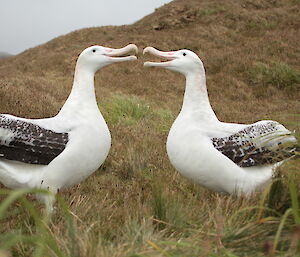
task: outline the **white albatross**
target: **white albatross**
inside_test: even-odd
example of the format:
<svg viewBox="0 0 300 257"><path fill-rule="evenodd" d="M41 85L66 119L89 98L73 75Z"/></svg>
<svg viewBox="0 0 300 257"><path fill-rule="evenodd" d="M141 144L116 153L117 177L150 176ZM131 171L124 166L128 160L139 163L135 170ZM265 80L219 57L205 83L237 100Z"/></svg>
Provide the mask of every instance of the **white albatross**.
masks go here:
<svg viewBox="0 0 300 257"><path fill-rule="evenodd" d="M161 67L182 73L186 78L186 84L182 108L171 128L167 140L167 152L171 163L182 175L197 183L214 191L241 195L249 195L269 181L272 176L274 168L281 164L283 160L294 154L292 150L283 152L280 146L295 142L295 138L290 131L276 121L267 120L259 121L253 124L241 124L225 123L218 120L210 104L207 91L204 66L199 57L193 52L189 50L184 50L165 52L160 51L152 47L147 47L143 51L168 60L164 62L144 62L145 67Z"/></svg>
<svg viewBox="0 0 300 257"><path fill-rule="evenodd" d="M0 114L0 182L9 188L32 188L47 189L54 194L41 197L51 213L55 194L60 189L71 186L80 182L97 170L106 158L111 146L111 136L106 123L97 105L94 86L94 74L101 68L107 65L118 62L136 60L136 56L123 56L132 51L137 52L137 48L133 43L123 48L115 49L95 45L85 49L78 58L76 65L72 90L64 105L56 116L44 119L26 119L4 114Z"/></svg>

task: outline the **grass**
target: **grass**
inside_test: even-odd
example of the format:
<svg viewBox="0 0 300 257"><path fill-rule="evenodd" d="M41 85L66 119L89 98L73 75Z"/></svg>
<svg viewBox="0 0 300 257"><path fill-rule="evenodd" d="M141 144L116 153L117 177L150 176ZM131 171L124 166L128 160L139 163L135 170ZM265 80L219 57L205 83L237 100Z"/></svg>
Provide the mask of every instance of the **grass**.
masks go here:
<svg viewBox="0 0 300 257"><path fill-rule="evenodd" d="M296 90L300 85L300 71L299 71L284 63L273 63L272 65L268 65L263 63L258 62L250 69L249 74L249 78L251 83L264 87L269 86L273 86L280 89L285 89Z"/></svg>
<svg viewBox="0 0 300 257"><path fill-rule="evenodd" d="M40 190L21 190L12 191L2 190L0 192L1 196L8 195L0 205L0 219L1 221L10 219L12 216L9 210L14 203L18 200L20 204L19 208L13 207L14 211L14 215L19 212L25 211L30 220L30 226L25 226L21 229L14 229L7 233L2 233L0 237L0 248L3 252L3 256L11 256L3 251L13 249L15 245L16 247L29 252L25 253L35 257L41 257L49 254L61 257L66 256L60 248L56 241L56 240L52 233L50 226L50 216L44 211L43 215L31 202L26 199L26 195L30 193L33 194L39 193L40 194L49 194L49 192ZM78 256L78 249L75 240L75 236L73 224L68 208L62 199L58 198L59 206L61 213L65 222L66 230L68 231L69 241L68 250L69 256ZM13 252L12 250L13 255L18 254Z"/></svg>
<svg viewBox="0 0 300 257"><path fill-rule="evenodd" d="M104 115L107 122L113 125L119 124L128 125L135 125L139 121L145 118L150 111L150 106L146 104L142 101L136 97L120 95L114 95L110 100L103 103L102 105L107 107L102 109L104 109Z"/></svg>
<svg viewBox="0 0 300 257"><path fill-rule="evenodd" d="M108 99L101 103L100 103L99 107L103 114L106 121L110 124L114 126L135 126L139 123L145 122L154 129L158 131L166 131L170 127L171 123L174 119L174 116L170 110L164 109L156 109L152 108L143 100L135 96L124 95L122 94L117 94Z"/></svg>
<svg viewBox="0 0 300 257"><path fill-rule="evenodd" d="M279 169L279 174L272 187L250 199L237 198L211 192L184 179L172 168L165 151L166 138L171 125L180 110L184 88L184 78L178 74L158 69L144 69L142 63L150 57L139 54L138 61L106 67L95 76L95 87L100 109L106 119L112 135L112 147L107 159L98 171L80 184L61 193L56 206L57 210L50 221L44 215L42 206L21 191L1 191L0 208L12 196L20 195L17 201L11 202L0 222L0 256L129 256L259 256L299 256L299 160L292 160ZM298 1L290 0L266 1L256 0L250 1L230 0L223 2L221 7L217 1L178 0L159 8L156 12L129 26L91 28L75 31L13 57L0 61L0 112L29 117L48 117L56 114L66 99L71 89L73 72L76 58L82 49L93 44L118 47L133 42L141 49L149 45L165 50L189 48L197 53L203 61L207 75L207 85L212 106L220 120L228 122L251 123L261 119L277 120L299 136L299 127L300 92L297 88L299 84L299 42L297 30L299 26Z"/></svg>
<svg viewBox="0 0 300 257"><path fill-rule="evenodd" d="M200 16L213 15L223 11L225 10L221 8L208 8L204 9L198 10L198 15Z"/></svg>
<svg viewBox="0 0 300 257"><path fill-rule="evenodd" d="M174 117L166 110L156 109L147 102L137 97L118 94L102 101L101 107L114 136L116 141L127 142L127 147L121 144L114 144L110 156L100 170L78 186L61 193L56 206L56 212L50 221L45 215L41 205L25 197L26 190L11 191L1 190L2 200L0 207L0 250L10 252L13 256L82 256L234 256L295 256L299 251L299 190L293 181L299 181L299 168L297 160L290 162L280 170L280 174L271 187L249 199L237 198L211 192L188 182L171 169L167 160L159 160L158 156L163 155L165 150L160 148L165 143L147 137L143 139L145 145L140 145L141 140L139 135L143 129L144 134L151 133L157 138L167 132L159 128L169 126ZM120 113L120 105L124 109L124 113ZM131 139L137 135L136 141ZM105 110L105 106L111 106Z"/></svg>
<svg viewBox="0 0 300 257"><path fill-rule="evenodd" d="M210 203L199 206L199 199L183 198L175 205L174 198L169 191L157 186L152 196L152 201L146 202L142 205L148 210L141 216L137 211L123 210L123 217L111 235L106 234L103 221L112 227L112 216L108 216L102 221L102 215L94 214L92 218L84 219L87 214L79 211L80 207L68 206L65 199L58 198L57 211L50 221L48 216L43 214L43 210L38 205L27 200L25 195L29 190L21 190L13 191L1 190L1 196L5 195L4 200L0 206L0 221L2 222L13 217L9 210L14 210L14 217L21 216L22 220L17 226L21 225L22 229L16 229L12 224L10 231L1 233L0 248L2 252L11 252L13 256L93 256L97 255L102 256L239 256L280 256L295 256L299 255L300 229L298 192L295 183L291 182L283 189L289 191L291 205L282 215L277 215L275 210L271 216L262 200L260 206L255 205L255 201L244 199L235 199L231 197L214 194L209 196ZM181 225L166 217L174 212L174 205L180 206L184 199L186 204L181 208ZM98 205L104 212L112 206L106 206L107 198ZM257 239L260 243L259 250L257 246ZM206 213L199 211L203 208ZM116 203L114 208L119 208ZM94 212L99 208L94 208ZM29 227L28 222L32 223Z"/></svg>

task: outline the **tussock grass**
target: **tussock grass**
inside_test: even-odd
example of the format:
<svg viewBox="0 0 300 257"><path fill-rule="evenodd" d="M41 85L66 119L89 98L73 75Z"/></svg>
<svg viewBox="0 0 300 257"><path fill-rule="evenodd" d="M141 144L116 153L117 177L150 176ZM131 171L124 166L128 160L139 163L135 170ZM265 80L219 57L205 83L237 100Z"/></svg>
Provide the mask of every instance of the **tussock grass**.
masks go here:
<svg viewBox="0 0 300 257"><path fill-rule="evenodd" d="M294 69L288 65L284 63L275 63L270 66L266 64L258 62L254 66L249 72L249 79L253 84L265 87L270 85L276 87L280 89L289 89L294 90L300 87L300 71Z"/></svg>
<svg viewBox="0 0 300 257"><path fill-rule="evenodd" d="M135 125L135 123L141 120L147 116L150 111L149 108L151 108L137 97L133 97L121 95L114 95L110 100L105 102L104 115L108 123L115 125L121 123L125 125Z"/></svg>
<svg viewBox="0 0 300 257"><path fill-rule="evenodd" d="M138 97L121 94L111 95L111 97L100 104L99 107L103 114L107 123L113 125L132 126L137 125L137 123L145 122L154 129L156 129L159 131L164 131L169 128L170 124L175 118L173 114L170 110L166 109L154 108L152 107L142 99ZM167 124L168 128L165 126Z"/></svg>
<svg viewBox="0 0 300 257"><path fill-rule="evenodd" d="M284 189L289 191L292 204L284 213L278 216L269 214L262 200L260 206L255 204L256 200L241 199L204 192L203 200L178 195L175 204L173 188L165 190L156 185L152 195L148 196L149 202L144 202L139 210L128 211L124 206L116 201L124 196L123 194L111 201L106 194L99 205L101 212L97 213L98 208L86 211L82 211L88 203L75 200L79 195L75 192L72 205L68 208L64 200L58 198L57 211L51 221L43 213L39 206L28 201L24 195L29 190L7 191L1 191L6 197L0 206L1 213L0 220L2 222L12 217L7 208L15 210L21 218L19 222L10 225L10 232L1 231L0 250L10 250L14 256L42 256L46 255L55 256L110 256L252 256L271 256L276 253L280 256L295 256L299 250L299 205L296 186L291 181L289 186ZM176 209L181 205L180 215L174 215L175 219L169 218L176 204ZM122 212L121 220L115 220L113 217L118 210ZM181 221L179 226L175 221L179 216ZM21 225L22 229L13 229L13 227ZM18 198L20 204L12 204ZM258 241L261 249L256 249ZM199 207L199 200L203 204ZM110 208L111 215L107 215Z"/></svg>

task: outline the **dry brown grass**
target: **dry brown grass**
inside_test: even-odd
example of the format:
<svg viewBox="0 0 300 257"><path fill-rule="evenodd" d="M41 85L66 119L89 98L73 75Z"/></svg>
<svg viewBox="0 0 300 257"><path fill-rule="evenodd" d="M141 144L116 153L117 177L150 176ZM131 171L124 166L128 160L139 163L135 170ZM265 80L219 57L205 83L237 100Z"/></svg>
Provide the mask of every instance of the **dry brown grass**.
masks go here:
<svg viewBox="0 0 300 257"><path fill-rule="evenodd" d="M271 250L282 214L290 205L287 181L290 175L299 186L299 160L292 161L280 170L283 175L283 188L279 195L275 195L272 207L281 213L260 212L256 207L266 206L259 193L251 199L238 199L210 192L185 180L171 166L164 151L168 130L180 108L184 89L184 78L180 75L158 69L144 70L142 64L147 58L140 54L137 62L112 66L103 69L96 76L96 90L100 107L108 123L113 138L111 151L107 160L100 170L78 186L61 194L70 207L75 225L77 256L265 256L274 256ZM224 121L246 123L264 119L278 120L292 130L299 131L300 109L300 95L299 84L280 89L271 83L261 86L265 78L250 77L258 62L271 67L277 63L285 63L297 76L299 69L299 2L295 0L262 1L232 0L223 2L215 1L177 0L159 9L153 14L129 26L91 28L77 31L55 39L47 43L0 62L0 112L29 117L44 117L56 114L70 92L76 56L87 46L94 44L119 47L131 42L137 44L141 49L149 45L165 50L188 48L196 52L202 59L206 68L208 89L212 105L219 118ZM29 214L22 209L15 212L12 218L1 221L0 233L21 230L26 233L34 233L34 227ZM51 232L66 255L70 255L70 240L64 216L58 211L50 226ZM293 256L297 250L293 232L295 222L289 217L284 227L277 250L280 256ZM13 256L30 256L34 248L22 242L12 249ZM124 115L119 113L119 109L130 110ZM135 107L137 114L129 111ZM13 208L20 209L18 204Z"/></svg>

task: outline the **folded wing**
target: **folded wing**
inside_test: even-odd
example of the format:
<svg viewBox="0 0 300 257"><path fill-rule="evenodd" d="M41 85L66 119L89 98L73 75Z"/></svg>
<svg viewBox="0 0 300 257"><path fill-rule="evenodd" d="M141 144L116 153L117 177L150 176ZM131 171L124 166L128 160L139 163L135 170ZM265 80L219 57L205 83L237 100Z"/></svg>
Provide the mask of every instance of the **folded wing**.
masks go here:
<svg viewBox="0 0 300 257"><path fill-rule="evenodd" d="M227 137L217 138L211 138L212 143L215 148L230 159L240 167L249 167L273 164L281 161L293 156L295 149L290 145L296 142L296 139L289 130L288 130L282 125L277 122L271 121L264 121L253 124L238 132Z"/></svg>
<svg viewBox="0 0 300 257"><path fill-rule="evenodd" d="M4 115L0 115L0 161L2 158L32 164L36 164L47 165L64 150L69 140L68 133L57 133L51 130L46 129L39 126L23 120L13 119Z"/></svg>

